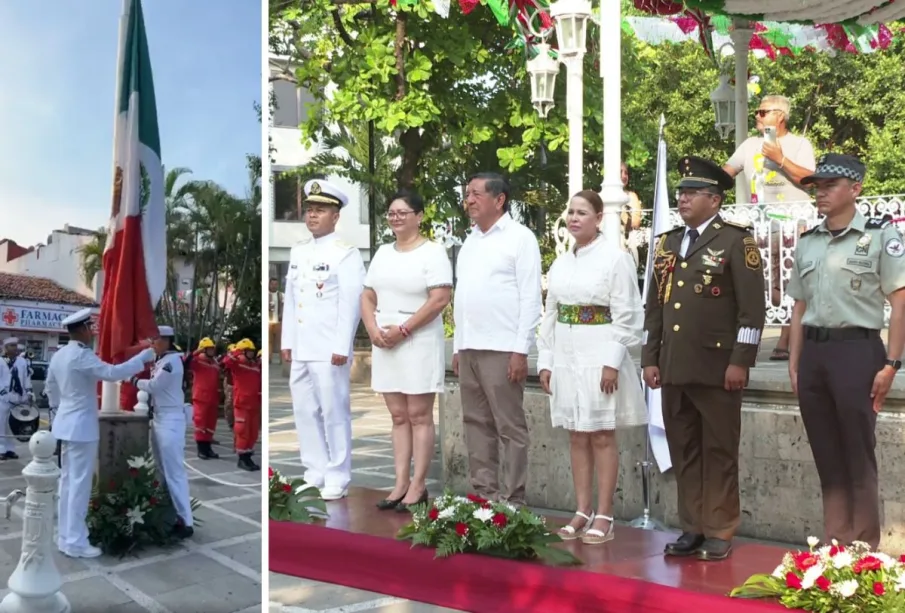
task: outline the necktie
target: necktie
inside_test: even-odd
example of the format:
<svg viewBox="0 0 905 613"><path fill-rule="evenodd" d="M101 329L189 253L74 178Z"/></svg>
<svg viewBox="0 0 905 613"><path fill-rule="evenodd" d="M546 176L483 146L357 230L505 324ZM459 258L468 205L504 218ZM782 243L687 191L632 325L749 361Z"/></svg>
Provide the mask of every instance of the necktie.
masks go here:
<svg viewBox="0 0 905 613"><path fill-rule="evenodd" d="M690 250L698 238L699 238L700 234L697 229L688 229L687 236L689 240L688 246L686 252Z"/></svg>

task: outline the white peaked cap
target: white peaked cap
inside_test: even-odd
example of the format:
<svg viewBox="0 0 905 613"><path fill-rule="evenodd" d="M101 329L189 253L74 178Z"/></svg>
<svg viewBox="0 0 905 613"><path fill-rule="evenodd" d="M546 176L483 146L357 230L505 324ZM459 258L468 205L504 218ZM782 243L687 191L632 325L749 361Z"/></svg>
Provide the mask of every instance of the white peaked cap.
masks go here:
<svg viewBox="0 0 905 613"><path fill-rule="evenodd" d="M18 338L14 337L9 337L4 340L3 341L3 346L13 345L17 345L18 342Z"/></svg>
<svg viewBox="0 0 905 613"><path fill-rule="evenodd" d="M92 308L85 308L75 313L64 319L61 323L62 326L66 327L86 322L90 320L92 316Z"/></svg>
<svg viewBox="0 0 905 613"><path fill-rule="evenodd" d="M320 180L310 180L305 185L306 202L312 203L333 205L342 208L348 204L348 198L339 187L326 181Z"/></svg>
<svg viewBox="0 0 905 613"><path fill-rule="evenodd" d="M160 337L174 337L175 335L173 328L169 326L159 326L158 333Z"/></svg>

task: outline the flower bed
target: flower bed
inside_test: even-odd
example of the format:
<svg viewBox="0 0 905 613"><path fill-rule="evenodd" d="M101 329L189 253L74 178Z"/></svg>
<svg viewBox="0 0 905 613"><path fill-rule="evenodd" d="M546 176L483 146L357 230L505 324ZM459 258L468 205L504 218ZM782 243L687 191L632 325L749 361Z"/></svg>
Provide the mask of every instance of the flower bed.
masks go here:
<svg viewBox="0 0 905 613"><path fill-rule="evenodd" d="M880 552L872 552L867 544L857 542L850 546L843 546L833 541L832 545L818 548L818 538L809 537L809 551L786 553L781 563L772 574L760 574L751 577L740 587L733 590L730 595L739 598L775 598L787 608L822 613L889 613L905 611L905 556L895 558Z"/></svg>
<svg viewBox="0 0 905 613"><path fill-rule="evenodd" d="M269 517L276 521L290 521L302 523L312 523L315 519L327 517L326 505L318 488L306 483L303 479L295 479L291 480L283 476L278 472L269 467Z"/></svg>
<svg viewBox="0 0 905 613"><path fill-rule="evenodd" d="M129 474L121 483L111 480L105 487L95 482L87 518L90 542L107 554L123 556L147 546L167 546L180 540L174 532L174 513L171 500L165 485L158 480L155 462L150 453L145 456L134 456L128 460ZM191 505L193 512L200 507L200 502L192 498Z"/></svg>
<svg viewBox="0 0 905 613"><path fill-rule="evenodd" d="M403 540L411 540L413 544L435 548L437 557L445 557L459 553L477 553L513 559L540 559L556 565L581 564L580 560L567 551L551 546L562 541L557 535L548 530L544 519L524 507L517 508L507 503L492 502L473 495L462 497L446 491L434 501L411 507L413 521L402 528L396 537Z"/></svg>

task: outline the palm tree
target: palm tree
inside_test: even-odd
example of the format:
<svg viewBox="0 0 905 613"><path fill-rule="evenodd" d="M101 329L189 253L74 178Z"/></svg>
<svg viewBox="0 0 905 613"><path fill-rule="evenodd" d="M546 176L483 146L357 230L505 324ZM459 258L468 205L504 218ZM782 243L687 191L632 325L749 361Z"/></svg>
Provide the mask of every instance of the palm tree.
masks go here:
<svg viewBox="0 0 905 613"><path fill-rule="evenodd" d="M107 233L107 229L103 227L97 230L91 240L77 249L80 256L80 270L83 280L90 289L94 289L94 282L97 274L101 272L103 268L103 256L106 244Z"/></svg>

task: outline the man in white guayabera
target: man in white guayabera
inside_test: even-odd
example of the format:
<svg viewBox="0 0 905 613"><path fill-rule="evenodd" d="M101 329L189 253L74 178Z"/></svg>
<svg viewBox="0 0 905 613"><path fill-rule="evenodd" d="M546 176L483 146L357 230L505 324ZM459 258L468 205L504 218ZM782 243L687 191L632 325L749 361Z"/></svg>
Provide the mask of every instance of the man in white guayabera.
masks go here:
<svg viewBox="0 0 905 613"><path fill-rule="evenodd" d="M71 557L91 558L100 556L102 551L89 543L86 521L98 453L99 427L97 385L99 381L124 381L144 370L146 363L154 361L156 352L149 347L122 364L113 365L103 362L88 345L92 342L91 309L84 309L61 321L71 340L52 356L48 369L46 387L50 408L55 411L53 434L62 444L58 513L58 548L64 554Z"/></svg>
<svg viewBox="0 0 905 613"><path fill-rule="evenodd" d="M527 473L529 436L523 406L524 387L527 374L527 358L541 318L541 260L538 242L533 233L510 216L510 188L505 178L493 173L482 173L470 178L467 187L464 207L475 225L461 248L457 263L457 281L454 297L455 326L453 368L460 381L465 443L468 450L471 488L481 497L524 504ZM500 443L502 447L502 487L500 482Z"/></svg>

